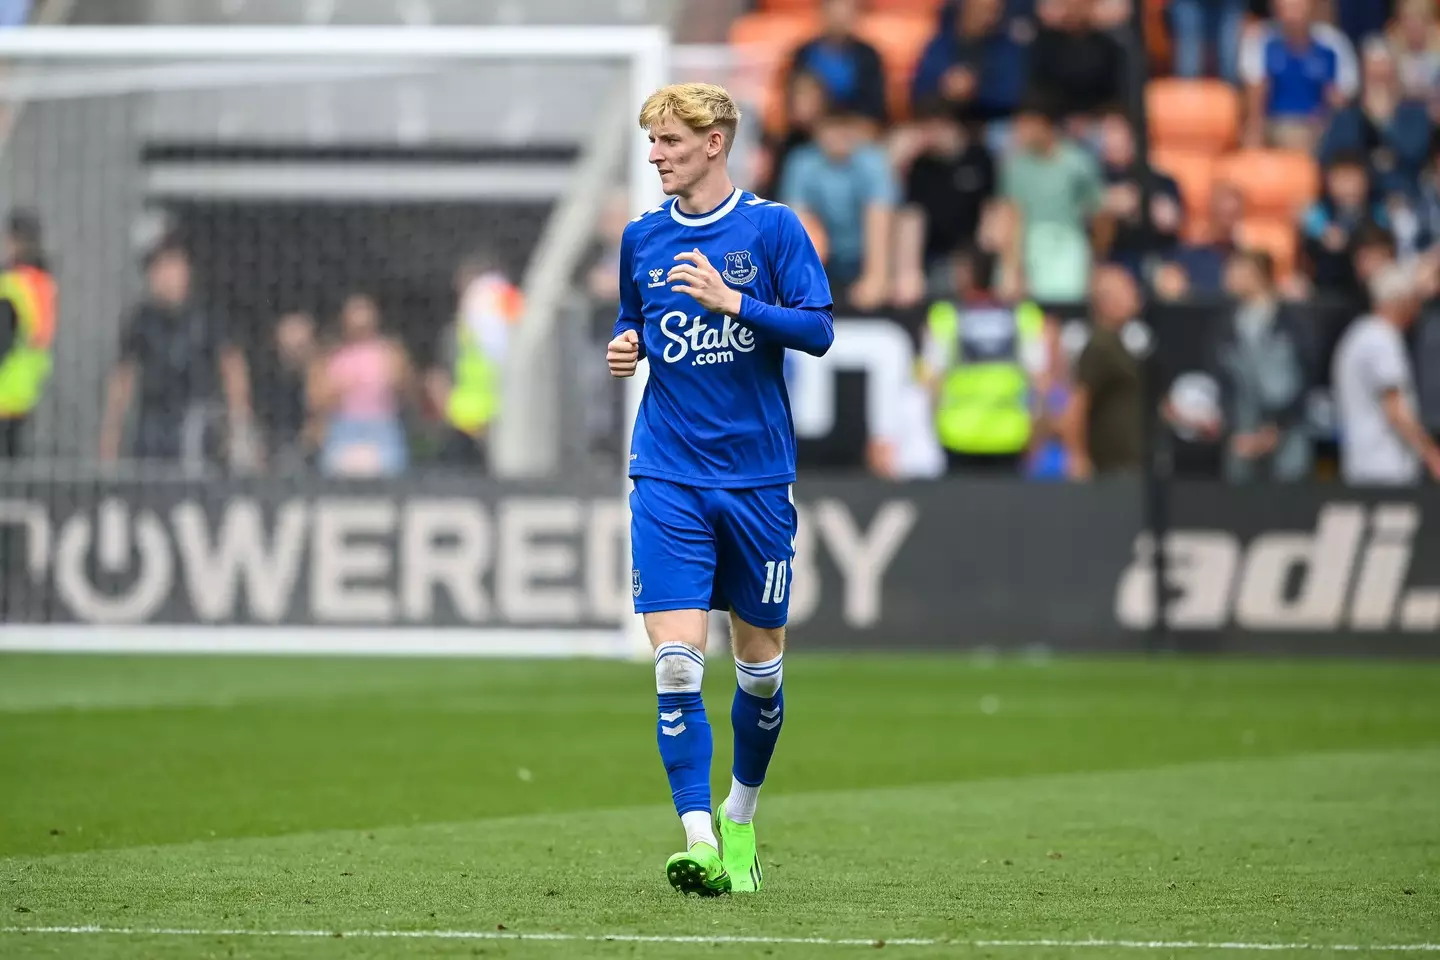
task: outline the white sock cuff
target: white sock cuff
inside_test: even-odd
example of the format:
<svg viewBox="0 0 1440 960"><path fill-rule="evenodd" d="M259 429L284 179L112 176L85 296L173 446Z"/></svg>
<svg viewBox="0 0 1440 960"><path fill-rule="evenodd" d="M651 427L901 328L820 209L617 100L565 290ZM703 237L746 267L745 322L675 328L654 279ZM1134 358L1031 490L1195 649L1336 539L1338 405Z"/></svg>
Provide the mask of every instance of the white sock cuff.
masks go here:
<svg viewBox="0 0 1440 960"><path fill-rule="evenodd" d="M741 689L754 696L765 698L773 697L780 688L783 677L783 652L772 659L759 663L746 663L736 659L737 682Z"/></svg>
<svg viewBox="0 0 1440 960"><path fill-rule="evenodd" d="M758 801L760 785L750 786L743 784L732 776L732 783L729 795L724 802L726 817L737 823L747 824L753 821Z"/></svg>
<svg viewBox="0 0 1440 960"><path fill-rule="evenodd" d="M657 693L674 693L697 692L701 691L704 668L704 658L702 653L693 646L680 642L668 642L657 646L655 653L655 668Z"/></svg>
<svg viewBox="0 0 1440 960"><path fill-rule="evenodd" d="M714 833L711 811L706 810L701 811L689 811L681 815L682 825L686 834L686 850L690 849L698 842L705 842L718 849L719 843Z"/></svg>

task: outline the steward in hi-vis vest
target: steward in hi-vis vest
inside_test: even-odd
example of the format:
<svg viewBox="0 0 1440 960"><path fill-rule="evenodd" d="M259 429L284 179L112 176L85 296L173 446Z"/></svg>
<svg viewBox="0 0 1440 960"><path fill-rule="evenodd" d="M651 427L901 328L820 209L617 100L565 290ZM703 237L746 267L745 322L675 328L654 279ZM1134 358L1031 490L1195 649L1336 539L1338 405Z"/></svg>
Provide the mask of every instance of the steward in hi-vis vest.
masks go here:
<svg viewBox="0 0 1440 960"><path fill-rule="evenodd" d="M457 290L460 300L450 339L451 361L448 369L439 371L440 387L435 394L449 430L441 448L441 460L452 465L481 467L487 462L486 441L490 427L499 412L502 393L501 371L510 332L521 319L524 308L523 293L500 272L487 264L466 263L457 274Z"/></svg>
<svg viewBox="0 0 1440 960"><path fill-rule="evenodd" d="M6 264L0 275L0 459L19 456L21 430L43 395L52 367L52 350L56 324L56 284L45 264L38 221L31 215L18 212L10 217L4 240Z"/></svg>
<svg viewBox="0 0 1440 960"><path fill-rule="evenodd" d="M927 378L934 399L936 432L952 473L983 470L1018 474L1033 437L1032 370L1044 350L1045 316L1033 302L1013 306L992 300L976 289L962 289L958 301L942 301L932 304L927 319L925 360Z"/></svg>
<svg viewBox="0 0 1440 960"><path fill-rule="evenodd" d="M446 404L446 416L449 423L459 431L474 436L485 431L499 408L499 373L495 363L489 358L472 330L463 322L456 325L456 357L453 370L453 385Z"/></svg>

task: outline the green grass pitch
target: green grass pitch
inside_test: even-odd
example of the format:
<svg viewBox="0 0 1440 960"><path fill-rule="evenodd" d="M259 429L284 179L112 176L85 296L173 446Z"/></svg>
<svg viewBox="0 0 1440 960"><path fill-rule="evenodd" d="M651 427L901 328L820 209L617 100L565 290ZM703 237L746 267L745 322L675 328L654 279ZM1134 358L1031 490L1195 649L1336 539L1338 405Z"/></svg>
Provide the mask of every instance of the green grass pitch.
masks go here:
<svg viewBox="0 0 1440 960"><path fill-rule="evenodd" d="M787 722L757 820L768 885L759 896L684 900L666 886L662 863L683 842L654 744L653 676L647 664L584 661L396 660L4 656L0 668L0 957L167 958L591 957L841 957L874 954L873 941L904 957L1238 956L1273 944L1306 956L1440 956L1440 663L809 656L797 648L787 669ZM716 797L728 784L730 670L713 659L706 690L717 741Z"/></svg>

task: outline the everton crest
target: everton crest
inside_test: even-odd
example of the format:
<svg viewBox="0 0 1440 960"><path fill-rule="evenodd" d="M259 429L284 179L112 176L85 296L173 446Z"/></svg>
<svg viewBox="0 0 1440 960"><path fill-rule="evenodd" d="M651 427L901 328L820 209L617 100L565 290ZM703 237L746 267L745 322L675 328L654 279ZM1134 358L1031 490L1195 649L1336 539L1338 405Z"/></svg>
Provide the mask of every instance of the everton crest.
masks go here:
<svg viewBox="0 0 1440 960"><path fill-rule="evenodd" d="M722 274L723 278L730 284L736 286L744 286L755 280L759 272L759 268L753 261L751 253L747 250L725 253L725 268Z"/></svg>

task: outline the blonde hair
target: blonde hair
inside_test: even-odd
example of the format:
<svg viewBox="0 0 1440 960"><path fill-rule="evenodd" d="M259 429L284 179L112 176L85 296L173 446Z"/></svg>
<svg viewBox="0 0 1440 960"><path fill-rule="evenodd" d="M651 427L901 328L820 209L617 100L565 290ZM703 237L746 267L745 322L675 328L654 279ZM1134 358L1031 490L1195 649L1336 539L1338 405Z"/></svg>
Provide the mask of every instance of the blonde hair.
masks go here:
<svg viewBox="0 0 1440 960"><path fill-rule="evenodd" d="M740 117L739 108L727 90L719 85L703 83L682 83L663 87L647 98L639 113L639 126L648 132L661 122L671 119L677 120L698 133L706 133L717 128L723 132L725 139L725 152L729 152L733 144Z"/></svg>

